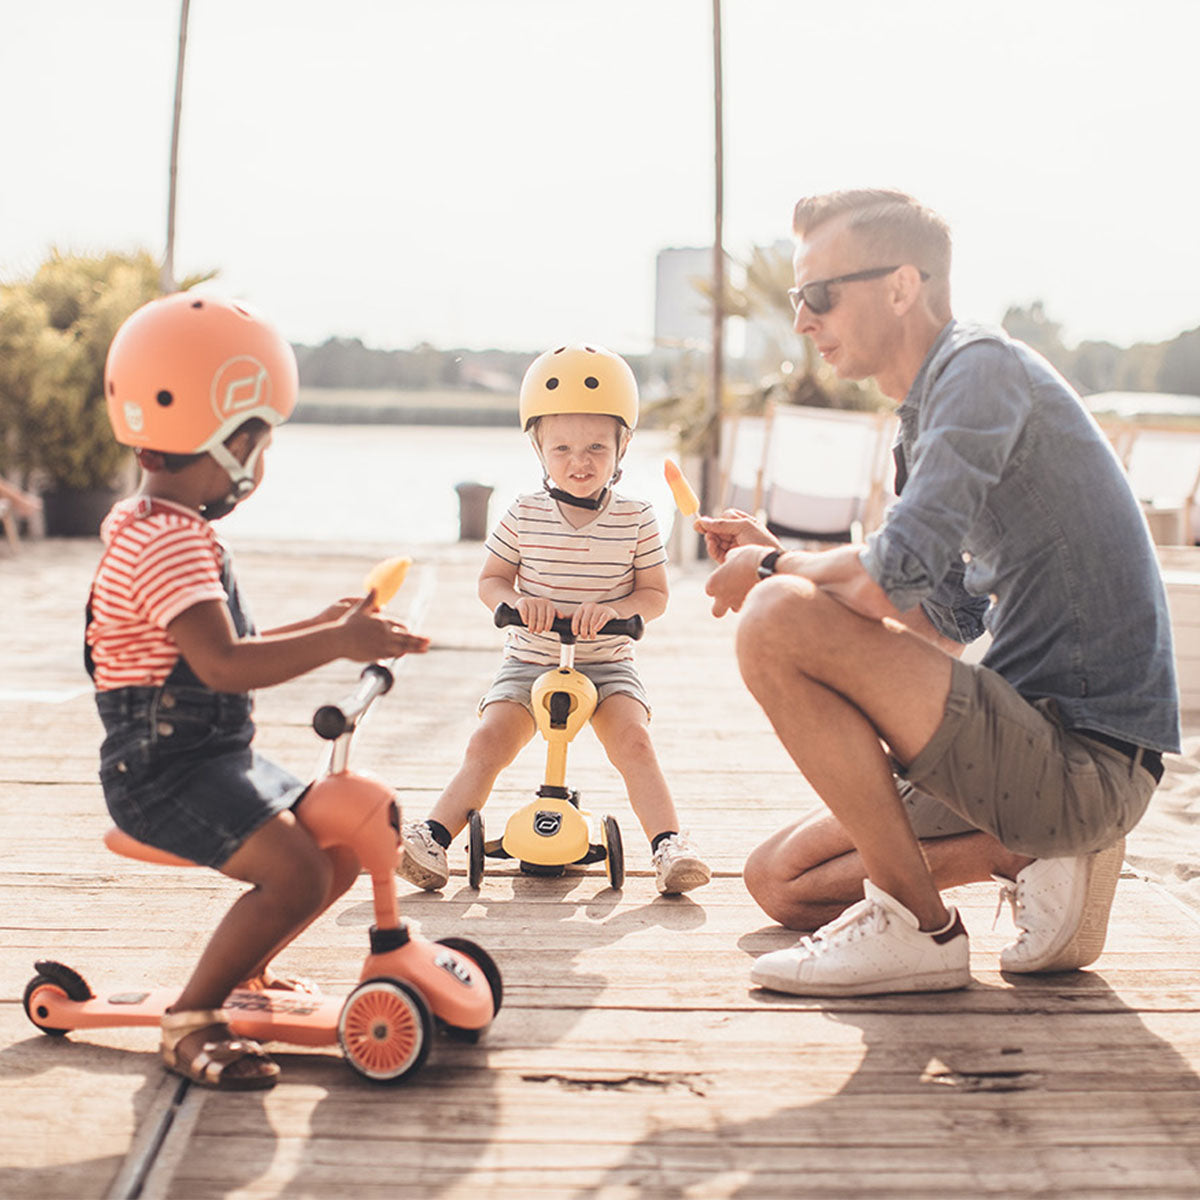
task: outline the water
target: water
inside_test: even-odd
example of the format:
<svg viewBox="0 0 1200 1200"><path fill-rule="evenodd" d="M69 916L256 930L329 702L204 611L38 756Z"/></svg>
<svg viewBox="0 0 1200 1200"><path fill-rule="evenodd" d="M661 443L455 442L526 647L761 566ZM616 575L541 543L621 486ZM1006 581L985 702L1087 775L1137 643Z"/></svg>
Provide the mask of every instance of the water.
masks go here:
<svg viewBox="0 0 1200 1200"><path fill-rule="evenodd" d="M540 486L540 466L528 439L515 430L496 428L371 425L288 425L277 430L266 458L266 473L262 487L221 524L221 532L233 542L259 540L322 544L324 549L353 544L389 545L401 554L407 547L455 542L459 534L459 500L454 486L465 481L493 487L487 521L490 530L515 497ZM637 432L624 459L624 473L617 490L653 504L664 538L669 533L674 515L673 499L662 475L663 458L676 455L675 435L655 430Z"/></svg>

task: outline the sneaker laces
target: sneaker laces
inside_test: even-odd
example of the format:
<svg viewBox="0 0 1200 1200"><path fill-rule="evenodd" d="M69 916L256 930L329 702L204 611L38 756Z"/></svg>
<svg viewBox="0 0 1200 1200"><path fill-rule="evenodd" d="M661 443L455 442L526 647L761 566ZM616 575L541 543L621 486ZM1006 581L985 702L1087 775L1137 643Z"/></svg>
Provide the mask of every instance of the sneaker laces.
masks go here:
<svg viewBox="0 0 1200 1200"><path fill-rule="evenodd" d="M429 853L436 853L435 849L436 843L432 831L425 822L413 822L405 829L404 834L407 839L419 842L422 848Z"/></svg>
<svg viewBox="0 0 1200 1200"><path fill-rule="evenodd" d="M1010 905L1012 920L1018 931L1017 941L1023 939L1028 931L1022 923L1024 915L1024 897L1021 885L1017 882L995 874L993 878L1000 886L996 910L993 920L992 929L996 928L1002 910L1006 902Z"/></svg>
<svg viewBox="0 0 1200 1200"><path fill-rule="evenodd" d="M870 934L883 932L887 925L888 912L875 901L865 899L847 909L838 917L810 935L802 937L797 946L815 955Z"/></svg>

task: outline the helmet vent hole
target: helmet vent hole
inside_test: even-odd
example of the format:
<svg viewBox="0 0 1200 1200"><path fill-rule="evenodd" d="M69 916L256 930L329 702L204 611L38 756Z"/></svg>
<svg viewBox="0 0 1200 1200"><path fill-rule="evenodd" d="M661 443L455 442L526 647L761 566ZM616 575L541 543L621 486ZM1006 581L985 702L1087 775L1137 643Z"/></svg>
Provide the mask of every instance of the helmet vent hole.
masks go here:
<svg viewBox="0 0 1200 1200"><path fill-rule="evenodd" d="M202 300L196 300L192 302L191 307L194 309L202 309L204 305Z"/></svg>
<svg viewBox="0 0 1200 1200"><path fill-rule="evenodd" d="M169 407L173 402L174 398L172 393L168 390L159 390L156 396L156 400L159 405L163 407Z"/></svg>
<svg viewBox="0 0 1200 1200"><path fill-rule="evenodd" d="M108 386L108 395L115 395L115 382L109 379Z"/></svg>
<svg viewBox="0 0 1200 1200"><path fill-rule="evenodd" d="M547 380L545 385L548 391L556 389L559 384L559 379L556 377L552 377Z"/></svg>
<svg viewBox="0 0 1200 1200"><path fill-rule="evenodd" d="M584 379L585 386L591 389L595 389L599 387L599 380L592 376L589 376Z"/></svg>
<svg viewBox="0 0 1200 1200"><path fill-rule="evenodd" d="M591 353L597 353L596 349L590 346L585 345L584 348L586 352Z"/></svg>
<svg viewBox="0 0 1200 1200"><path fill-rule="evenodd" d="M561 354L566 348L566 346L561 346L553 351L554 355Z"/></svg>

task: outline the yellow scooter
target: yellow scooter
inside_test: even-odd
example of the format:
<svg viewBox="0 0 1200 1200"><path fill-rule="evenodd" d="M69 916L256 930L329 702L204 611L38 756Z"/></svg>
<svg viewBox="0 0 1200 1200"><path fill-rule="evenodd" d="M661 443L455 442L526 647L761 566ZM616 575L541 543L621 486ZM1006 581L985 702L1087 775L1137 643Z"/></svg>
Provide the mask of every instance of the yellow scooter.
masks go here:
<svg viewBox="0 0 1200 1200"><path fill-rule="evenodd" d="M476 809L469 814L469 885L477 890L482 882L485 857L517 859L524 874L553 877L563 875L566 866L604 861L610 885L619 890L624 882L624 858L620 830L615 818L605 814L598 824L599 841L591 841L593 815L579 808L579 793L565 786L567 746L594 713L598 696L593 682L574 667L575 642L569 618L558 617L552 627L561 644L559 667L546 670L532 685L531 698L536 724L547 744L545 779L534 800L510 816L502 838L486 842L482 814ZM645 629L641 616L609 621L599 633L640 639ZM525 624L517 609L501 603L493 613L496 627Z"/></svg>

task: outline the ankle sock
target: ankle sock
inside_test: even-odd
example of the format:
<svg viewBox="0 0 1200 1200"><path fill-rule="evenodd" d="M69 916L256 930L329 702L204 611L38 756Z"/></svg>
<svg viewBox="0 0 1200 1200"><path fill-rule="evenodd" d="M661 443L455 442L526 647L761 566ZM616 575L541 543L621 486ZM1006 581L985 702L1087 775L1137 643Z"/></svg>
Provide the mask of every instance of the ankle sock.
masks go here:
<svg viewBox="0 0 1200 1200"><path fill-rule="evenodd" d="M431 819L427 819L425 823L428 827L435 842L444 849L448 849L453 841L452 836L443 824Z"/></svg>
<svg viewBox="0 0 1200 1200"><path fill-rule="evenodd" d="M677 834L678 830L667 830L655 835L651 840L651 847L652 853L657 851L659 846L662 841Z"/></svg>

